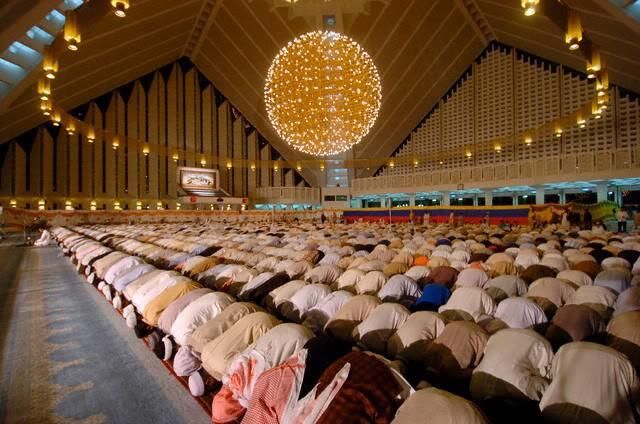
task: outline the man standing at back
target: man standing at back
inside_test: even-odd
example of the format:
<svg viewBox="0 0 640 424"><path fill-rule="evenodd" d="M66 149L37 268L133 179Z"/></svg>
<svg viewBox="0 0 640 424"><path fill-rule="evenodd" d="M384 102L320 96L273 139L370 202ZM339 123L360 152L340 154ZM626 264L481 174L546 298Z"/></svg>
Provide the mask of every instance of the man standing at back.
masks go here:
<svg viewBox="0 0 640 424"><path fill-rule="evenodd" d="M628 214L625 210L621 208L621 209L617 211L614 209L613 211L617 221L618 227L618 232L626 232L626 222L628 218Z"/></svg>

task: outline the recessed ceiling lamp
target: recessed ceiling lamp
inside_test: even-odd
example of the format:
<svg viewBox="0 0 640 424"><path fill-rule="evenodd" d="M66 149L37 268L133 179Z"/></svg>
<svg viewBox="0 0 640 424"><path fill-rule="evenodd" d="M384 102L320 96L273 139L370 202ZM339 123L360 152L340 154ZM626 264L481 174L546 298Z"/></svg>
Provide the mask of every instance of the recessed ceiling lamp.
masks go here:
<svg viewBox="0 0 640 424"><path fill-rule="evenodd" d="M334 155L348 150L361 141L376 121L381 103L381 86L379 74L371 58L357 42L339 33L328 31L315 31L298 36L281 49L268 70L264 93L267 112L270 121L278 134L294 149L308 154L320 156Z"/></svg>

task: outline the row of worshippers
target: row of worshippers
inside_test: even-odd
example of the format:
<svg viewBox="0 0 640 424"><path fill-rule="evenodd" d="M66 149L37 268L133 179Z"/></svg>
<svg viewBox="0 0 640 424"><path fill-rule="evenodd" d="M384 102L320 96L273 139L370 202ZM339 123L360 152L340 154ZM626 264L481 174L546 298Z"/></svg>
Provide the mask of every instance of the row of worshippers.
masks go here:
<svg viewBox="0 0 640 424"><path fill-rule="evenodd" d="M452 391L464 392L465 380L471 374L470 394L490 412L492 404L489 400L524 392L533 401L539 401L541 393L552 389L555 379L546 391L543 382L548 380L552 373L533 373L531 386L537 388L529 390L514 383L515 389L503 383L511 381L500 373L509 374L504 360L495 360L498 356L496 353L489 355L490 340L499 340L498 335L506 338L510 330L500 330L508 326L531 334L511 335L512 339L502 344L510 345L518 336L525 340L527 336L534 337L535 332L527 329L546 322L549 317L552 323L546 329L547 340L538 335L540 339L545 340L550 346L551 355L546 357L547 369L551 369L552 346L556 348L571 340L584 340L603 332L602 326L607 320L613 306L618 307L617 301L625 299L624 305L629 310L618 315L626 317L616 322L617 316L608 324L614 333L608 335L612 346L627 350L626 355L632 355L635 350L627 345L634 345L633 341L628 343L629 338L633 339L634 327L637 328L637 317L634 325L633 317L637 316L625 312L633 312L634 302L638 303L638 295L633 288L628 288L631 281L631 275L627 270L631 268L630 255L619 255L632 249L619 248L618 257L596 254L593 260L568 261L567 257L585 253L590 248L592 252L602 250L607 247L607 243L597 243L595 247L582 246L582 250L568 247L563 250L572 254L563 256L567 266L563 266L560 258L552 256L559 247L548 241L537 244L541 247L537 256L542 256L538 262L530 264L525 268L517 264L514 268L522 270L520 277L507 274L488 279L492 271L490 256L483 263L486 267L465 267L458 273L457 269L448 265L439 265L439 257L449 261L451 257L465 256L452 254L464 250L459 248L448 250L439 246L448 246L457 244L440 243L430 253L446 252L451 255L431 255L424 266L426 270L420 278L415 279L399 273L392 273L390 278L381 285L379 292L394 279L417 284L420 291L413 296L419 300L425 298L425 302L408 303L408 306L419 306L426 311L411 314L401 303L402 298L392 299L400 303L381 303L381 299L370 294L359 294L357 289L350 291L337 286L340 276L347 274L350 270L326 280L325 273L311 272L314 270L330 264L320 264L323 260L316 256L317 266L303 273L305 280L285 281L257 298L248 296L246 300L257 300L279 317L306 324L313 324L315 320L307 321L308 316L314 317L313 308L300 311L298 302L287 302L288 297L293 298L305 289L311 293L310 287L325 287L328 291L309 296L298 296L303 299L320 298L341 294L344 299L333 308L335 315L322 313L319 326L307 325L315 330L323 330L340 340L355 343L362 348L385 354L392 358L401 359L403 364L422 363L425 374L432 381L444 380ZM138 257L132 257L116 251L104 252L104 246L90 239L82 242L77 238L72 246L74 235L70 233L65 238L65 249L73 250L80 262L84 262L84 266L88 265L87 257L99 258L91 268L94 276L103 281L111 280L111 285L119 279L107 274L116 274L121 267L126 275L138 268L151 266L137 261L142 259ZM151 283L143 278L131 280L143 287L150 286L142 294L134 293L126 286L123 293L126 298L128 289L133 304L149 324L154 322L153 313L147 309L149 301L156 304L155 308L159 310L157 303L168 306L159 315L160 320L174 303L185 303L188 293L204 290L201 286L192 286L184 294L177 289L170 291L171 284L158 282L180 280L183 284L183 290L194 282L178 274L167 278L166 271L155 270L160 274L164 272L165 281L158 278ZM224 357L228 354L228 347L224 342L220 351L209 346L214 354L205 353L205 349L214 339L207 340L204 344L199 340L200 334L211 330L215 337L216 325L211 318L207 323L209 330L200 330L191 318L186 326L192 326L191 333L185 336L164 325L165 332L172 335L179 344L189 348L201 357L205 370L218 379L224 379L224 373L228 364L225 359L220 366L215 358ZM233 305L256 305L252 303L235 302L229 293L216 293L218 304L222 298L226 306L216 306L220 315ZM584 262L591 262L606 269L592 276L583 271L568 269L570 265L576 265ZM219 249L217 258L227 258L232 264L217 263L208 269L221 265L236 265L238 249ZM404 337L409 342L403 342L403 334L411 334L412 328L419 334L426 328L430 329L431 335L423 338L419 337L412 341L411 336ZM386 254L391 248L391 243L377 246L366 254ZM199 270L185 264L190 260L194 262L195 255L174 266L178 269ZM608 402L607 398L601 405L581 406L589 411L595 410L600 416L604 413L600 407ZM548 254L548 259L556 259L556 268L540 264ZM411 258L411 263L424 261L425 254L414 254ZM521 252L512 251L506 254L511 256L515 264ZM574 411L560 410L554 413L581 416ZM441 334L433 330L435 324L423 324L431 321L439 323ZM231 332L227 342L233 344L238 335ZM521 243L518 249L525 250L532 248L525 243ZM399 253L393 255L387 254L391 262L385 262L387 267ZM623 259L627 264L621 262L614 264L610 259ZM508 259L503 257L495 263L509 263ZM240 287L245 286L260 274L256 274ZM342 253L364 251L368 249L352 250L348 249ZM498 371L488 372L483 368L491 369L497 365ZM427 311L439 307L441 314ZM333 251L325 251L323 257L330 257ZM451 299L445 290L454 289ZM383 266L383 271L374 270L367 272L378 272L386 277ZM319 275L319 282L307 281ZM576 304L569 300L578 294ZM168 299L157 302L161 294ZM94 254L85 255L82 250L88 250ZM618 291L622 291L623 296L615 298ZM192 346L188 344L191 335L194 341ZM534 351L545 352L536 345ZM483 393L489 393L488 400L483 398ZM227 286L223 284L221 289L230 288L233 284ZM432 268L428 267L433 262L438 265ZM543 397L540 405L542 409L545 401ZM521 346L527 345L523 342L514 344ZM351 272L355 277L364 275ZM497 353L505 350L501 348L496 348ZM540 358L527 358L534 362ZM128 265L121 264L126 260L130 261ZM197 277L203 271L192 274ZM636 336L635 345L637 350L638 341ZM555 362L562 350L556 354ZM456 387L457 381L464 382ZM632 244L633 240L628 240L627 244ZM222 280L230 280L223 275ZM493 366L489 358L494 358ZM407 254L403 261L408 262ZM379 259L369 258L371 262ZM554 276L548 275L550 269ZM241 289L234 294L243 293ZM236 354L238 349L231 348ZM564 269L558 274L558 268ZM99 252L107 253L104 257ZM116 292L123 292L116 287ZM260 312L255 310L250 315ZM249 327L256 327L256 322ZM470 352L463 352L471 347ZM346 254L338 258L350 256ZM209 297L214 293L206 293ZM269 316L277 320L273 314ZM497 379L502 385L496 384ZM223 386L222 394L226 393ZM612 398L619 394L613 393ZM222 337L224 333L214 338ZM462 346L456 346L457 341ZM173 302L166 303L172 298ZM528 261L535 262L534 258ZM523 380L514 379L515 382Z"/></svg>

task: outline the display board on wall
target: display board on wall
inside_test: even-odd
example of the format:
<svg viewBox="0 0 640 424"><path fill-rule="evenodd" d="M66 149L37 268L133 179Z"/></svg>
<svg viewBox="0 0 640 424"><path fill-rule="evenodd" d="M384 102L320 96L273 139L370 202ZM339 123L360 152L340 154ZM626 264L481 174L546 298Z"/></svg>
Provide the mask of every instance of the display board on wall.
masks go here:
<svg viewBox="0 0 640 424"><path fill-rule="evenodd" d="M219 171L214 169L197 168L189 167L179 167L177 171L179 187L187 193L191 195L204 196L214 196L220 189Z"/></svg>

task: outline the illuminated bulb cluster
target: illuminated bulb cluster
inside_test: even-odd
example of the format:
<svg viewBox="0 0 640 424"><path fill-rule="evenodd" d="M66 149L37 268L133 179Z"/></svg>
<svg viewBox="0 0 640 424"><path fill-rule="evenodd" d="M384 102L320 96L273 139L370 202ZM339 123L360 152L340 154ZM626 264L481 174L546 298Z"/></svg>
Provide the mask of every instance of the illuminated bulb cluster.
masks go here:
<svg viewBox="0 0 640 424"><path fill-rule="evenodd" d="M361 141L376 121L381 103L381 86L379 74L371 58L358 43L343 35L328 31L316 31L299 36L280 50L268 71L265 87L265 100L268 117L278 134L295 149L313 155L323 156L337 154L348 150Z"/></svg>

